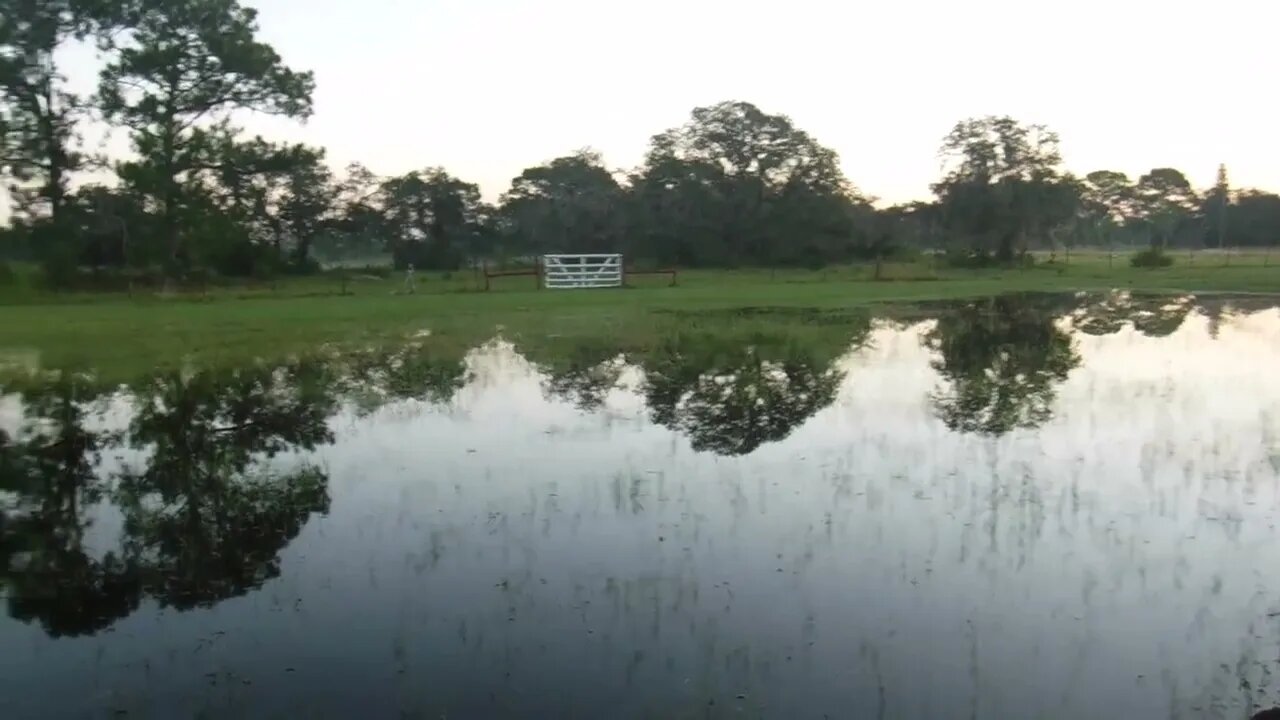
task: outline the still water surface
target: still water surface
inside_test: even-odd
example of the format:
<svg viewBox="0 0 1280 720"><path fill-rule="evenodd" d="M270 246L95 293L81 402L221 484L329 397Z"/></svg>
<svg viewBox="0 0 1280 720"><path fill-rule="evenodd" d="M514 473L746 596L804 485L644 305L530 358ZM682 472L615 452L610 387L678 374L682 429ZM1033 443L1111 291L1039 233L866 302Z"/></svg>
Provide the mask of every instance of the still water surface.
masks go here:
<svg viewBox="0 0 1280 720"><path fill-rule="evenodd" d="M354 358L164 376L106 392L73 375L11 383L0 403L0 578L8 609L0 619L0 717L652 717L915 718L1236 717L1280 703L1280 505L1280 310L1261 300L1140 299L1115 294L1064 298L1021 296L918 309L889 318L778 313L776 335L761 318L725 317L640 356L604 346L535 358L499 338L451 361L416 346Z"/></svg>

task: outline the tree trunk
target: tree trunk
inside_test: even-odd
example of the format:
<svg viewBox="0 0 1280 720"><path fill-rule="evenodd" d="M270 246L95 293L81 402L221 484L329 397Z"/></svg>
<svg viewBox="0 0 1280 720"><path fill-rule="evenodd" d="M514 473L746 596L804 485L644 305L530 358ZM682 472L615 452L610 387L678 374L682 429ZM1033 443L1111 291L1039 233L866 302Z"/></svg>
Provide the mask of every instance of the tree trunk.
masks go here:
<svg viewBox="0 0 1280 720"><path fill-rule="evenodd" d="M169 258L169 275L176 275L181 266L181 256L180 239L177 222L177 183L175 161L176 129L172 120L164 130L163 148L164 158L163 165L164 169L162 207L162 228L163 238L167 245Z"/></svg>
<svg viewBox="0 0 1280 720"><path fill-rule="evenodd" d="M177 220L178 186L176 160L178 134L180 130L177 123L177 111L174 104L178 91L180 79L178 67L169 68L166 79L167 91L165 97L162 148L163 157L162 166L163 170L162 225L163 240L168 246L170 270L167 274L171 276L176 275L181 268L182 252L180 235Z"/></svg>
<svg viewBox="0 0 1280 720"><path fill-rule="evenodd" d="M64 181L66 168L66 154L58 135L55 122L58 110L55 106L55 95L53 85L53 70L51 66L40 87L40 98L43 102L43 109L41 113L38 100L32 110L38 114L37 120L45 151L48 156L48 175L45 193L50 203L51 219L53 226L60 227L65 199ZM52 47L48 51L49 62L52 63Z"/></svg>
<svg viewBox="0 0 1280 720"><path fill-rule="evenodd" d="M308 236L300 236L297 241L294 251L294 262L295 266L301 269L306 265L309 255L310 246L313 240Z"/></svg>
<svg viewBox="0 0 1280 720"><path fill-rule="evenodd" d="M1227 215L1229 208L1229 196L1224 193L1220 205L1218 235L1220 253L1225 251L1225 240L1227 229L1227 223L1228 219Z"/></svg>
<svg viewBox="0 0 1280 720"><path fill-rule="evenodd" d="M1006 233L1002 235L998 245L996 257L997 261L1003 264L1011 264L1013 260L1014 256L1015 237L1013 233Z"/></svg>

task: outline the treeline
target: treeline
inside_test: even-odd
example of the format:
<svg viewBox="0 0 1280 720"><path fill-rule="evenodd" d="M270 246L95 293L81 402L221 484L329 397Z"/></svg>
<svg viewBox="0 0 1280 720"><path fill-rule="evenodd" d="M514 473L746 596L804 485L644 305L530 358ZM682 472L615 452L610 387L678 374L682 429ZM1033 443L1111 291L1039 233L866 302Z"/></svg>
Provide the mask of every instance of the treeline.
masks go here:
<svg viewBox="0 0 1280 720"><path fill-rule="evenodd" d="M1057 136L1047 129L998 116L960 121L942 143L944 169L931 201L879 209L842 174L836 154L781 115L769 114L746 102L727 102L695 109L687 123L654 136L641 166L625 173L610 169L589 149L523 171L496 204L485 203L477 186L436 167L384 178L357 164L335 174L322 149L249 137L233 123L237 113L248 111L304 119L312 113L313 76L289 67L258 35L255 11L232 0L7 0L0 16L0 170L10 188L12 215L0 234L0 253L40 261L54 284L70 284L91 268L175 279L210 274L249 276L312 271L317 259L391 255L397 265L454 269L480 258L520 257L543 252L626 252L632 260L682 266L813 265L883 257L909 249L943 249L955 263L1009 263L1024 258L1030 249L1084 246L1150 247L1157 254L1170 247L1270 246L1280 240L1280 195L1230 189L1224 168L1215 187L1199 193L1177 169L1156 168L1136 179L1105 169L1077 178L1063 169ZM60 46L93 41L104 58L97 91L88 97L71 93L54 59ZM85 151L81 131L93 122L128 134L134 152L126 159L108 161Z"/></svg>

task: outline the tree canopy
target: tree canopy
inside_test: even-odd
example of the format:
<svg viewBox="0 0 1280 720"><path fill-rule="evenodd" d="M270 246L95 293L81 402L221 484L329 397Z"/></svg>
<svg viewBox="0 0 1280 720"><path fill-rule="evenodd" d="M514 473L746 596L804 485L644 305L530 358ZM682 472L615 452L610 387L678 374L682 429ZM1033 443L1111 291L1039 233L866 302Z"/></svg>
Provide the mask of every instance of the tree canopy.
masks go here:
<svg viewBox="0 0 1280 720"><path fill-rule="evenodd" d="M388 177L360 165L331 168L323 148L246 135L236 124L244 111L304 120L312 114L315 80L309 71L294 68L260 37L256 11L233 0L10 0L0 18L0 170L14 207L2 236L9 256L39 259L53 284L73 284L89 271L172 280L206 275L257 276L316 270L319 258L391 258L396 265L451 270L479 261L517 259L548 252L625 252L631 261L674 266L820 266L904 252L945 250L952 262L981 264L1024 262L1030 249L1149 244L1156 253L1173 246L1275 245L1280 239L1276 194L1229 186L1225 166L1213 188L1199 193L1180 170L1162 166L1136 176L1103 168L1077 177L1065 170L1059 139L1052 129L1002 115L959 120L940 143L941 172L929 200L879 208L845 176L838 154L785 115L738 99L694 108L685 122L653 135L638 167L615 169L595 150L584 149L526 168L491 205L476 184L437 165ZM56 60L64 44L94 40L104 60L94 95L71 93ZM131 140L131 153L106 161L87 149L82 130L89 123L103 123Z"/></svg>
<svg viewBox="0 0 1280 720"><path fill-rule="evenodd" d="M637 202L637 215L647 221L636 243L657 246L662 260L692 264L774 264L819 263L846 258L856 235L855 221L857 206L865 203L841 172L837 154L794 125L788 116L768 114L748 102L728 102L694 109L689 122L653 137L643 165L631 178Z"/></svg>

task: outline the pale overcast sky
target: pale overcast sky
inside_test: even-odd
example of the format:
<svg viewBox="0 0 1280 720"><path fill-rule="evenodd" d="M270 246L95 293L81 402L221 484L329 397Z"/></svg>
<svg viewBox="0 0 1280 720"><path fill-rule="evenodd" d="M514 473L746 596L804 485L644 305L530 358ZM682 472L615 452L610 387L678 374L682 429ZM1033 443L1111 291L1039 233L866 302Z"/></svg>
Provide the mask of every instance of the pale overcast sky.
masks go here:
<svg viewBox="0 0 1280 720"><path fill-rule="evenodd" d="M259 10L263 35L293 67L316 72L315 116L304 126L255 117L245 123L255 133L325 146L335 167L359 160L383 175L439 164L496 197L522 169L588 145L601 151L610 167L629 168L639 163L650 135L683 122L693 107L730 99L751 101L769 112L782 112L841 155L846 175L866 193L894 202L926 197L938 173L937 146L952 124L963 117L999 113L1047 124L1061 135L1068 168L1081 173L1106 168L1137 175L1155 166L1177 166L1199 187L1211 184L1219 162L1228 164L1233 185L1280 190L1280 0L995 0L775 1L730 0L249 0Z"/></svg>

